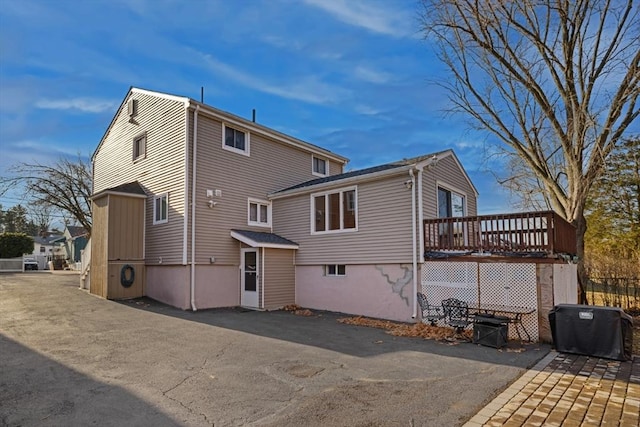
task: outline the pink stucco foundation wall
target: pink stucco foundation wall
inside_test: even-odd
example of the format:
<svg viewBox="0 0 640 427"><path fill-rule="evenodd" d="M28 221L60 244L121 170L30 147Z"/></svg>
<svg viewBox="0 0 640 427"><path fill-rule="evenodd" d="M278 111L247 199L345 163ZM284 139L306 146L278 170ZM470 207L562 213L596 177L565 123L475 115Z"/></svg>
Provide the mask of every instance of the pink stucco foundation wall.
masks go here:
<svg viewBox="0 0 640 427"><path fill-rule="evenodd" d="M240 305L240 272L238 266L197 265L196 268L196 287L195 291L196 299L196 308L200 309L220 307L230 307Z"/></svg>
<svg viewBox="0 0 640 427"><path fill-rule="evenodd" d="M406 322L412 321L413 305L412 268L410 264L381 264L377 265L346 265L346 276L324 276L324 269L323 265L313 266L296 266L296 303L302 307L326 310Z"/></svg>
<svg viewBox="0 0 640 427"><path fill-rule="evenodd" d="M197 265L195 269L196 282L195 286L196 304L196 309L237 306L240 302L240 280L238 266L231 266ZM158 301L183 309L191 309L190 292L190 266L146 266L147 276L146 295Z"/></svg>
<svg viewBox="0 0 640 427"><path fill-rule="evenodd" d="M147 280L145 288L145 292L147 296L158 301L183 309L187 309L190 307L189 280L189 271L187 266L146 266L146 276Z"/></svg>

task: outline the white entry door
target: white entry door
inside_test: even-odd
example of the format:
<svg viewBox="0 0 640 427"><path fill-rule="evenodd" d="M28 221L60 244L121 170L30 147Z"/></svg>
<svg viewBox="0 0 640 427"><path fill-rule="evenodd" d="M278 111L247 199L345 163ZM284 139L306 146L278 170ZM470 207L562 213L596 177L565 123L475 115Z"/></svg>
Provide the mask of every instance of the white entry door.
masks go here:
<svg viewBox="0 0 640 427"><path fill-rule="evenodd" d="M241 286L242 290L241 295L241 306L259 308L259 294L260 282L258 272L259 272L258 251L259 250L251 248L249 249L241 249Z"/></svg>

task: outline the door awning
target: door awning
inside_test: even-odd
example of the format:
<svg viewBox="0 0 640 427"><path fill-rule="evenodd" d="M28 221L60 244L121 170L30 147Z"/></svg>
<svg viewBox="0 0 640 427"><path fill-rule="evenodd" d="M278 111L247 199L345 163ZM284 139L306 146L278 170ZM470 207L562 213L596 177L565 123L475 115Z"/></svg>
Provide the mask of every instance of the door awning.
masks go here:
<svg viewBox="0 0 640 427"><path fill-rule="evenodd" d="M298 244L273 233L251 231L247 230L231 230L231 237L252 247L259 248L299 249Z"/></svg>

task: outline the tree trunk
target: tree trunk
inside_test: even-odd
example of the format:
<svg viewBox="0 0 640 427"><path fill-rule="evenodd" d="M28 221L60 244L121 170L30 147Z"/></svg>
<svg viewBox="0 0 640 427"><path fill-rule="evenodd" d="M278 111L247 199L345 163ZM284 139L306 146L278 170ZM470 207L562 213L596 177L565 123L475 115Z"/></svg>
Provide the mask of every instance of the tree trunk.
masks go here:
<svg viewBox="0 0 640 427"><path fill-rule="evenodd" d="M585 253L585 236L587 229L587 222L582 210L577 214L573 223L576 228L576 245L578 261L577 269L579 290L578 298L579 304L588 304L586 288L588 281L588 276L586 271L584 259Z"/></svg>

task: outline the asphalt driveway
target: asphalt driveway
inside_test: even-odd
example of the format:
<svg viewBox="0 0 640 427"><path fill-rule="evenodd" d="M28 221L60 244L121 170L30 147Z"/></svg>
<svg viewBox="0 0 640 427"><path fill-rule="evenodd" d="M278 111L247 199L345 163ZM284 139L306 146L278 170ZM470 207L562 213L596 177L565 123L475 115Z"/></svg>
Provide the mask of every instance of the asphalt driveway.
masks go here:
<svg viewBox="0 0 640 427"><path fill-rule="evenodd" d="M78 289L78 275L36 272L0 275L0 425L19 426L41 425L162 426L233 426L244 425L267 426L460 426L522 373L547 354L550 347L533 345L521 352L497 350L468 343L453 345L416 338L392 337L381 330L338 323L339 314L321 312L306 318L286 312L257 312L229 309L186 312L149 300L117 302L103 300Z"/></svg>

